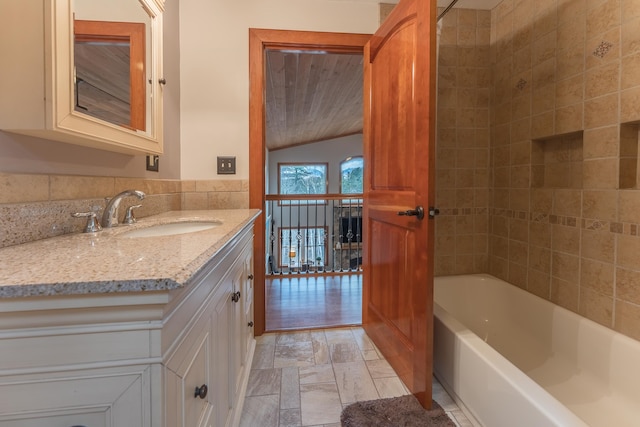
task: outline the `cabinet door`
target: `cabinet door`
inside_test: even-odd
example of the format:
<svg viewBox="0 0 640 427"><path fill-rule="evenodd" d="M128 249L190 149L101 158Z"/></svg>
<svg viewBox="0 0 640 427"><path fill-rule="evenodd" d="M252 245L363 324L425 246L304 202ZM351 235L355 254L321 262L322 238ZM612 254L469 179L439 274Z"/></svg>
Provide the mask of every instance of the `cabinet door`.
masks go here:
<svg viewBox="0 0 640 427"><path fill-rule="evenodd" d="M247 365L247 369L250 369L251 360L248 360L252 343L254 339L254 320L253 307L254 287L253 264L252 247L247 251L244 260L244 284L243 315L244 317L242 321L244 328L244 332L242 337L243 341L243 359Z"/></svg>
<svg viewBox="0 0 640 427"><path fill-rule="evenodd" d="M166 372L167 406L167 416L166 425L173 427L199 427L207 418L212 409L210 402L212 400L210 387L213 385L210 377L211 341L210 328L204 327L193 331L184 339L184 345L189 346L187 352L181 356L179 361L172 361L168 364ZM203 325L208 326L209 322L205 321Z"/></svg>
<svg viewBox="0 0 640 427"><path fill-rule="evenodd" d="M208 330L200 340L192 358L185 360L184 372L182 377L181 386L182 396L184 404L184 427L196 427L200 425L200 421L204 418L209 409L209 389L210 385L209 374L209 352L210 344L209 339L210 335Z"/></svg>
<svg viewBox="0 0 640 427"><path fill-rule="evenodd" d="M239 263L233 273L233 285L237 295L241 295L238 299L234 301L233 309L233 320L232 329L233 333L232 340L231 369L230 376L231 394L235 397L239 391L242 381L242 371L244 364L245 353L244 348L244 341L243 337L245 336L246 324L244 320L244 303L247 297L244 286L245 280L245 275L242 263ZM236 402L234 400L231 405L235 406Z"/></svg>
<svg viewBox="0 0 640 427"><path fill-rule="evenodd" d="M226 280L217 290L213 298L216 303L213 315L211 320L212 324L211 328L215 336L212 349L214 356L212 360L213 366L212 374L215 394L212 396L217 423L215 425L221 427L229 425L233 407L232 383L230 379L232 375L233 329L233 307L235 303L232 301L233 289L231 280Z"/></svg>

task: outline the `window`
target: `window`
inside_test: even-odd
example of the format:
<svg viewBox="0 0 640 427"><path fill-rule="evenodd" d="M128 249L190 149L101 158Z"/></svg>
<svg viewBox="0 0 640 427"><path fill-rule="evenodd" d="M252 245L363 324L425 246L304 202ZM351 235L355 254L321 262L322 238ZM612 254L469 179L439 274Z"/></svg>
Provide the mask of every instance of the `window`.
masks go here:
<svg viewBox="0 0 640 427"><path fill-rule="evenodd" d="M280 195L298 195L321 194L327 194L328 188L327 170L328 168L326 163L310 164L312 163L289 163L287 164L278 164L278 190ZM307 200L301 201L286 201L287 204L294 203L323 203L323 201Z"/></svg>
<svg viewBox="0 0 640 427"><path fill-rule="evenodd" d="M349 157L340 163L340 186L342 194L363 194L363 156L357 156L355 157Z"/></svg>
<svg viewBox="0 0 640 427"><path fill-rule="evenodd" d="M326 265L327 239L327 227L316 227L284 228L279 228L278 236L279 234L280 252L279 263L280 267L310 269L310 267L318 267Z"/></svg>

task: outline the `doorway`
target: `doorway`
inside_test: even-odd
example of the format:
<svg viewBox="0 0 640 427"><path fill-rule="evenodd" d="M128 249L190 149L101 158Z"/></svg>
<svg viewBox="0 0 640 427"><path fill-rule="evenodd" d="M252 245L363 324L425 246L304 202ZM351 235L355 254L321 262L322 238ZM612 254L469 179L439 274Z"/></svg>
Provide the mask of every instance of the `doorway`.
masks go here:
<svg viewBox="0 0 640 427"><path fill-rule="evenodd" d="M370 35L363 34L331 33L254 29L250 29L249 35L250 69L250 102L249 121L250 175L249 202L251 208L261 209L263 213L255 223L254 255L254 274L256 282L255 293L255 334L260 335L266 331L266 290L265 283L268 261L266 257L267 240L266 205L266 187L267 179L266 160L267 156L265 143L266 139L265 85L265 50L289 50L337 53L363 53L366 42L370 39Z"/></svg>

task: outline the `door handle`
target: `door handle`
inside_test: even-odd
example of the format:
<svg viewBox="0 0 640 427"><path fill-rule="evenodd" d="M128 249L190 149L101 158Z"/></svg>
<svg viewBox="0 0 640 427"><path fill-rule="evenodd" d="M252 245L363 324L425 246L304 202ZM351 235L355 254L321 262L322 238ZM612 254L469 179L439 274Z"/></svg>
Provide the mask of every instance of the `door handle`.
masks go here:
<svg viewBox="0 0 640 427"><path fill-rule="evenodd" d="M415 216L420 220L424 219L425 214L424 209L422 206L417 206L416 208L412 210L400 211L399 210L398 215L403 216Z"/></svg>

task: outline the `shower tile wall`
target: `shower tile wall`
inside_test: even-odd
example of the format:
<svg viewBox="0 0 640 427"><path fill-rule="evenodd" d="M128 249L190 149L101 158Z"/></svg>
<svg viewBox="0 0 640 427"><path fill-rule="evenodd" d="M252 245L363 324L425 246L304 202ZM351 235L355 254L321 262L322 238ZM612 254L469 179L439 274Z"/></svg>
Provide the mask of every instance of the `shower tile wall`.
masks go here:
<svg viewBox="0 0 640 427"><path fill-rule="evenodd" d="M488 272L542 297L634 338L640 339L640 197L638 170L638 123L640 119L640 0L506 0L491 11L491 110L490 162L491 166ZM449 127L453 122L446 86L441 86L439 109L441 129L437 162L451 166L438 170L438 178L445 181L437 190L455 194L469 184L450 184L460 167L460 155L463 149L458 139L452 153L448 151L454 139ZM457 257L458 233L443 234L439 224L437 237L452 239L447 242L439 241L438 250ZM451 76L446 48L440 62L444 84ZM446 217L444 229L452 230L465 215ZM450 272L445 262L435 271ZM448 208L455 202L448 196L444 199ZM464 203L454 208L479 208ZM463 130L458 116L458 133Z"/></svg>
<svg viewBox="0 0 640 427"><path fill-rule="evenodd" d="M443 19L439 47L437 117L436 203L441 213L436 222L435 274L442 275L487 272L488 264L489 149L490 50L491 12L487 11L453 8Z"/></svg>

